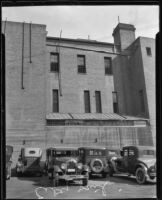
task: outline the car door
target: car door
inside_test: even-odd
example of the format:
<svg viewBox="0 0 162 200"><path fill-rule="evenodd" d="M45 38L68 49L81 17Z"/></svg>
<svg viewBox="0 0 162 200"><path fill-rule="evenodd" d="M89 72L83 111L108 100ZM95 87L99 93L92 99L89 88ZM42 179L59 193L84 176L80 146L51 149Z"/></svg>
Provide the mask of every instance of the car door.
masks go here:
<svg viewBox="0 0 162 200"><path fill-rule="evenodd" d="M127 171L128 161L128 148L123 148L123 154L122 158L121 158L117 160L117 167L118 171L122 172L126 172Z"/></svg>
<svg viewBox="0 0 162 200"><path fill-rule="evenodd" d="M131 173L134 171L136 156L136 152L134 148L129 148L128 153L127 166L127 170L130 174Z"/></svg>

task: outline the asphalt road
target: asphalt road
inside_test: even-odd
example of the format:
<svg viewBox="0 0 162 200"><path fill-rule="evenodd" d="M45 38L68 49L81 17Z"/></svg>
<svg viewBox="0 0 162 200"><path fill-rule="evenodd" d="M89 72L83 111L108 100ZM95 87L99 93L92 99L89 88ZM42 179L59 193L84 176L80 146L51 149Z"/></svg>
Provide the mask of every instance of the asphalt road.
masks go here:
<svg viewBox="0 0 162 200"><path fill-rule="evenodd" d="M138 185L134 177L130 177L123 175L124 176L120 176L108 177L104 179L100 177L95 177L89 181L88 186L83 187L81 182L72 182L67 185L63 183L57 188L53 187L52 182L47 176L37 177L11 177L11 179L6 181L6 198L21 199L111 199L115 198L119 199L134 198L151 198L156 197L156 185L155 181L148 182L144 185Z"/></svg>

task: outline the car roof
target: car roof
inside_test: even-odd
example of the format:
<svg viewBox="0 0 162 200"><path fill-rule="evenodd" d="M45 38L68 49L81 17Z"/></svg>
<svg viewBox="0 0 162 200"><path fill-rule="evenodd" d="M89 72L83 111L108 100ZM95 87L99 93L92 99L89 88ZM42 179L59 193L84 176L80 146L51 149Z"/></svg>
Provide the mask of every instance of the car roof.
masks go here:
<svg viewBox="0 0 162 200"><path fill-rule="evenodd" d="M131 145L129 146L123 146L123 148L135 148L141 150L155 150L157 149L153 146L137 146L139 145L135 146Z"/></svg>
<svg viewBox="0 0 162 200"><path fill-rule="evenodd" d="M78 150L78 147L71 147L67 146L69 147L63 146L58 146L54 147L51 147L45 150Z"/></svg>
<svg viewBox="0 0 162 200"><path fill-rule="evenodd" d="M81 146L83 147L79 147L79 149L98 149L105 150L106 148L105 147L101 147L91 146Z"/></svg>

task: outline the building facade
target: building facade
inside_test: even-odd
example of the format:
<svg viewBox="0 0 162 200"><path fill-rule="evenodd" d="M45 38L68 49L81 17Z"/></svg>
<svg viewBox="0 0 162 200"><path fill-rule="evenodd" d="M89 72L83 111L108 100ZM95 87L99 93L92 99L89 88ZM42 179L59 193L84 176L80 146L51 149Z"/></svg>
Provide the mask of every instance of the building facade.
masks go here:
<svg viewBox="0 0 162 200"><path fill-rule="evenodd" d="M114 39L114 44L110 43L100 42L93 40L58 38L47 36L46 26L44 25L13 22L2 22L2 30L4 30L6 47L5 52L6 56L6 143L10 144L14 146L14 157L16 160L21 146L36 146L40 147L44 150L48 147L56 145L71 145L80 146L85 145L114 146L118 148L126 144L149 145L155 144L155 101L155 40L148 38L139 38L135 39L135 29L133 25L125 24L118 24L113 33Z"/></svg>

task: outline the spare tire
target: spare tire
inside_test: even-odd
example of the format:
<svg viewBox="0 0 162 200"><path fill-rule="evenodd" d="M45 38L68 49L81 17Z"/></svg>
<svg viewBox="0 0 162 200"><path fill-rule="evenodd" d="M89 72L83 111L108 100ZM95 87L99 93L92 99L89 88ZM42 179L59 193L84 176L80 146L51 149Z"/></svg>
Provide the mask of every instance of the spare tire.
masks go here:
<svg viewBox="0 0 162 200"><path fill-rule="evenodd" d="M103 169L103 164L102 160L95 158L97 159L94 159L90 162L90 166L93 172L98 173L100 173Z"/></svg>

